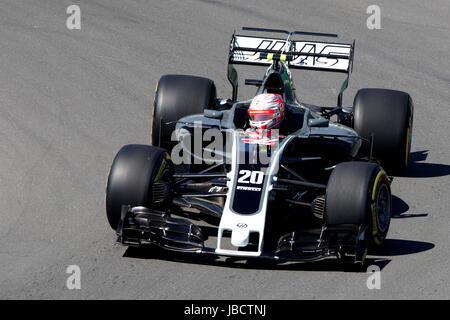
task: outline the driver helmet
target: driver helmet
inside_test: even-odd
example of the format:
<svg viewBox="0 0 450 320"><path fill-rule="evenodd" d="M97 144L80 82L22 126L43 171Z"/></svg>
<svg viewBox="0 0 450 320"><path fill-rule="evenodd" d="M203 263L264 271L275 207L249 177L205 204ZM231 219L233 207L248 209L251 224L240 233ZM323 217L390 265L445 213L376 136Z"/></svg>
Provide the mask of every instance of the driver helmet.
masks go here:
<svg viewBox="0 0 450 320"><path fill-rule="evenodd" d="M253 99L248 110L249 119L250 126L254 129L267 129L278 128L282 121L284 116L285 109L283 100L281 95L268 93L262 93L253 98Z"/></svg>

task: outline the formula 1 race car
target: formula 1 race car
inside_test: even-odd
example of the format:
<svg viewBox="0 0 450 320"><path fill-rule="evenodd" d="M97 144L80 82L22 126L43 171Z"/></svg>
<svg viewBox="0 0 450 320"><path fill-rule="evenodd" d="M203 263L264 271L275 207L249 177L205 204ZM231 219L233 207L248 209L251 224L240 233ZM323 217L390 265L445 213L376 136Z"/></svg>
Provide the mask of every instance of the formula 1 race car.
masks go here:
<svg viewBox="0 0 450 320"><path fill-rule="evenodd" d="M174 251L210 254L243 258L258 257L270 258L280 261L313 261L331 257L343 262L363 264L369 249L382 244L388 232L392 208L390 183L394 174L402 174L407 168L411 142L413 118L413 101L408 93L385 89L362 89L357 92L352 109L342 106L343 96L352 70L355 44L294 40L294 36L338 37L333 34L254 28L242 28L247 31L281 33L288 35L284 39L233 34L229 48L228 77L233 89L231 99L217 99L214 81L201 77L182 75L164 75L158 82L154 100L151 145L124 145L115 157L108 176L105 203L108 222L116 232L120 243L127 246L155 246ZM262 79L246 79L244 84L257 86L255 97L270 93L283 103L283 117L277 129L253 128L250 122L255 119L250 111L253 99L237 101L238 79L235 67L238 63L268 67ZM295 69L341 72L346 75L335 106L318 106L297 101L291 71ZM253 114L264 115L264 110Z"/></svg>

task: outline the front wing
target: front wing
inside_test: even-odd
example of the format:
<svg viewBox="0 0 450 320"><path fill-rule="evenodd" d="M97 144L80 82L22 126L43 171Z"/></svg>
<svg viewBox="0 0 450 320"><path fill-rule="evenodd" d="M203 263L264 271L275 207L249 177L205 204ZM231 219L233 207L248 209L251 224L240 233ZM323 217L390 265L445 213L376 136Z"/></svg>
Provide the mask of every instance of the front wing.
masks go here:
<svg viewBox="0 0 450 320"><path fill-rule="evenodd" d="M124 206L122 208L122 216L117 230L118 242L127 246L137 246L154 245L167 250L200 254L211 254L221 256L248 258L268 258L281 261L314 261L332 257L342 261L355 263L364 261L365 255L364 230L354 226L341 226L337 229L324 228L315 230L302 230L291 232L280 237L274 251L248 251L216 250L218 248L206 247L204 243L205 237L203 228L194 224L187 219L170 217L167 213L143 207Z"/></svg>

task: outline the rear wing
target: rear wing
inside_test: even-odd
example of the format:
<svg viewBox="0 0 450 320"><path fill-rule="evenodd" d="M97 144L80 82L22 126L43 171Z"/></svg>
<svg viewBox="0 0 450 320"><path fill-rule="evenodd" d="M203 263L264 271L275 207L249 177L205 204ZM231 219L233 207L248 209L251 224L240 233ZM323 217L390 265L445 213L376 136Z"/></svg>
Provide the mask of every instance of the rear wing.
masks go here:
<svg viewBox="0 0 450 320"><path fill-rule="evenodd" d="M339 37L335 34L331 34L296 31L290 32L285 30L273 29L253 28L243 27L243 30L269 32L286 34L288 38L284 39L269 37L259 37L233 34L230 44L228 67L228 79L233 88L233 100L236 100L238 87L237 78L237 73L233 65L238 64L268 66L272 65L273 60L285 61L288 67L292 69L301 69L344 73L348 75L342 84L338 97L337 105L341 107L343 92L348 86L349 76L353 69L353 63L355 44L355 40L351 44L345 43L299 40L291 40L291 36L296 35L302 35L326 37Z"/></svg>
<svg viewBox="0 0 450 320"><path fill-rule="evenodd" d="M288 67L294 69L304 69L348 73L352 71L354 48L354 41L352 44L299 40L295 40L272 38L247 36L234 34L230 42L229 63L234 64L263 65L270 66L272 62L270 54L282 54L293 58L286 60ZM269 54L268 58L264 53Z"/></svg>

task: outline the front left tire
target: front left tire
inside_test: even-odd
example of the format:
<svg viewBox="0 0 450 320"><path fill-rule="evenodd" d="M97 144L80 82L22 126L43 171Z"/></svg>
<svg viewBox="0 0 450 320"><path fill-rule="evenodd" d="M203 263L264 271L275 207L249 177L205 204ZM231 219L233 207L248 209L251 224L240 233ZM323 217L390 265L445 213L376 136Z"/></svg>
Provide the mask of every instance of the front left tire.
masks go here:
<svg viewBox="0 0 450 320"><path fill-rule="evenodd" d="M360 136L369 139L372 133L374 137L373 150L373 156L377 159L381 161L383 167L391 173L400 175L404 174L408 166L412 139L413 115L414 108L412 99L408 93L394 90L370 88L366 88L358 91L355 97L353 106L354 122L354 128ZM360 155L368 156L370 152L370 146L368 142L363 142Z"/></svg>
<svg viewBox="0 0 450 320"><path fill-rule="evenodd" d="M326 198L326 208L324 218L325 226L342 226L346 225L361 226L366 226L366 239L370 247L375 248L381 246L387 235L389 228L392 210L392 203L390 186L387 174L380 166L374 163L354 161L355 162L345 162L337 165L330 176L327 187Z"/></svg>

